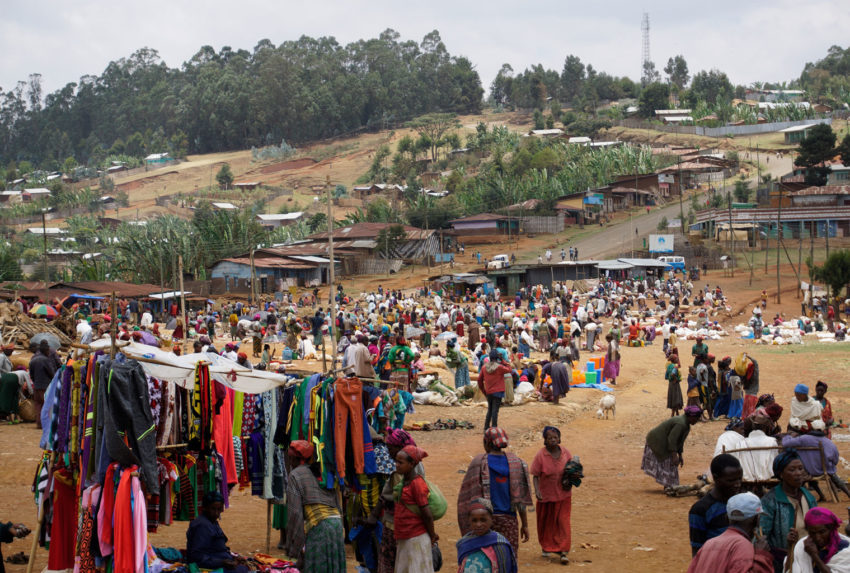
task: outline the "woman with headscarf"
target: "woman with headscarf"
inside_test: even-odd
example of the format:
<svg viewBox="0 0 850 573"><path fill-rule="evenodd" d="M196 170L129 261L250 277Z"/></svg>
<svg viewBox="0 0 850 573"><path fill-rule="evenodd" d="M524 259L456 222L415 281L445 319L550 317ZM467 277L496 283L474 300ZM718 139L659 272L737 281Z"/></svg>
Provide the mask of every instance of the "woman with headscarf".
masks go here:
<svg viewBox="0 0 850 573"><path fill-rule="evenodd" d="M774 459L773 466L774 476L780 480L779 484L767 492L762 499L763 513L760 520L760 524L774 559L775 572L783 572L783 563L790 549L799 541L800 533L805 527L804 517L810 509L817 506L816 498L802 485L807 475L799 455L795 449L791 448L785 450Z"/></svg>
<svg viewBox="0 0 850 573"><path fill-rule="evenodd" d="M410 373L411 365L415 357L414 353L402 336L398 336L396 343L389 351L387 358L391 368L390 381L395 383L400 389L410 392L411 378Z"/></svg>
<svg viewBox="0 0 850 573"><path fill-rule="evenodd" d="M797 418L803 422L806 430L811 428L810 423L815 420L822 419L822 404L809 395L809 389L807 385L800 383L794 387L794 398L791 402L791 418Z"/></svg>
<svg viewBox="0 0 850 573"><path fill-rule="evenodd" d="M842 522L833 512L825 508L816 507L807 512L804 519L807 536L799 540L794 549L791 573L800 573L827 572L838 573L850 571L850 539L839 532L839 527Z"/></svg>
<svg viewBox="0 0 850 573"><path fill-rule="evenodd" d="M510 374L511 370L509 366L503 362L503 358L500 352L495 348L490 351L488 356L489 360L479 372L479 387L486 397L488 406L485 418L484 429L498 425L498 416L502 400L505 396L506 389L505 380L505 376Z"/></svg>
<svg viewBox="0 0 850 573"><path fill-rule="evenodd" d="M619 375L620 369L620 359L619 342L613 333L613 330L606 335L607 346L605 358L605 363L603 369L602 381L609 380L611 384L616 385L616 379Z"/></svg>
<svg viewBox="0 0 850 573"><path fill-rule="evenodd" d="M731 357L727 356L718 362L718 373L717 378L719 394L719 398L715 404L713 414L715 419L721 416L726 416L730 419L729 413L732 389L729 383L729 369L731 362Z"/></svg>
<svg viewBox="0 0 850 573"><path fill-rule="evenodd" d="M831 431L830 429L834 424L833 414L830 401L825 396L829 386L824 381L818 381L816 385L816 394L815 399L821 405L822 409L821 417L825 424L827 429L827 437L831 437Z"/></svg>
<svg viewBox="0 0 850 573"><path fill-rule="evenodd" d="M482 498L476 498L469 506L465 516L470 525L469 530L456 544L458 556L458 573L479 573L485 571L493 573L517 573L516 553L508 540L502 535L492 529L494 512L493 506L489 500Z"/></svg>
<svg viewBox="0 0 850 573"><path fill-rule="evenodd" d="M289 556L297 558L297 566L300 571L332 572L344 572L346 567L344 541L345 534L335 492L321 487L317 480L318 468L310 465L315 453L315 447L303 440L297 440L290 443L288 452L293 468L289 475L287 489L287 521L286 551Z"/></svg>
<svg viewBox="0 0 850 573"><path fill-rule="evenodd" d="M667 403L667 408L671 409L671 417L679 415L684 405L681 387L681 375L679 369L679 361L677 353L671 353L668 358L668 361L665 372L665 378L668 382Z"/></svg>
<svg viewBox="0 0 850 573"><path fill-rule="evenodd" d="M449 367L455 370L455 388L459 389L470 384L470 380L468 364L468 360L456 343L456 339L450 339L447 341L446 356L446 362Z"/></svg>
<svg viewBox="0 0 850 573"><path fill-rule="evenodd" d="M568 554L571 548L571 527L570 520L572 490L562 487L562 478L566 464L572 459L570 452L561 445L561 431L553 426L546 426L543 431L544 447L536 454L531 467L531 471L537 503L536 507L538 539L545 557L559 557L561 564L569 564Z"/></svg>
<svg viewBox="0 0 850 573"><path fill-rule="evenodd" d="M415 442L408 432L398 429L389 429L384 440L390 458L392 462L392 475L385 482L378 502L367 520L367 524L372 525L376 524L379 518L382 522L383 529L378 559L377 573L393 573L395 565L396 553L396 541L394 533L394 500L393 496L394 486L401 482L402 478L399 474L395 473L396 468L395 459L399 452L406 446L411 445L416 446ZM424 476L424 468L422 464L417 464L414 470L418 475Z"/></svg>
<svg viewBox="0 0 850 573"><path fill-rule="evenodd" d="M407 445L396 455L396 473L402 476L402 482L394 488L394 529L397 546L394 572L399 573L433 573L432 544L436 544L439 539L434 527L434 520L429 507L429 488L423 477L414 470L428 454L424 450L413 445Z"/></svg>
<svg viewBox="0 0 850 573"><path fill-rule="evenodd" d="M683 446L692 426L700 420L703 411L697 406L686 406L683 415L669 418L654 428L647 434L645 447L641 465L641 469L648 475L654 478L656 482L664 486L666 490L679 484L678 468L683 466Z"/></svg>
<svg viewBox="0 0 850 573"><path fill-rule="evenodd" d="M493 506L493 529L509 540L515 552L518 552L520 534L524 543L529 539L526 507L532 505L530 481L528 468L525 462L514 453L505 451L509 443L507 434L502 428L492 427L485 430L483 442L485 453L476 455L470 463L459 491L457 506L459 528L462 535L467 534L471 527L468 518L471 504L478 498L489 500Z"/></svg>

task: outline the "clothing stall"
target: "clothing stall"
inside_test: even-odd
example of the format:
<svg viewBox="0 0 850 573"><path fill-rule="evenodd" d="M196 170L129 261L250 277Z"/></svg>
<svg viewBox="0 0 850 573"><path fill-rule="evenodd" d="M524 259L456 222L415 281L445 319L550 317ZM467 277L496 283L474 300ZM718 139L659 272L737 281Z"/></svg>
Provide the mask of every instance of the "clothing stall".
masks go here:
<svg viewBox="0 0 850 573"><path fill-rule="evenodd" d="M170 570L170 564L159 557L147 535L178 521L190 521L198 515L200 501L206 491L219 491L228 507L231 488L246 489L268 501L266 546L270 546L270 529L285 527L286 449L292 440L306 440L315 445L321 471L320 486L335 490L347 500L349 524L371 511L377 500L379 462L385 477L387 464L385 447L376 454L372 436L380 424L400 428L413 403L404 400L403 391L384 381L316 374L302 377L252 370L211 352L179 356L152 346L131 342L114 347L109 340L98 340L68 360L57 373L46 392L43 413L42 458L32 485L40 519L36 542L49 548L48 570L94 573L97 568L111 568L116 573L157 573ZM34 560L34 542L28 573Z"/></svg>

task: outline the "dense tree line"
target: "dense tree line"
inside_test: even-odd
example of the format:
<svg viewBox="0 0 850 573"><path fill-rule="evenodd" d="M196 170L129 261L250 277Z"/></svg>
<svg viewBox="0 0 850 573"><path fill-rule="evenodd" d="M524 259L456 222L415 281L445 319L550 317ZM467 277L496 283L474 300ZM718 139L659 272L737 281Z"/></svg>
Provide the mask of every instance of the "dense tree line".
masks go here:
<svg viewBox="0 0 850 573"><path fill-rule="evenodd" d="M58 169L69 156L84 164L117 153L139 154L169 151L175 154L211 152L280 143L283 139L299 142L343 134L360 129L398 124L425 113L438 111L472 113L480 110L483 92L477 71L467 57L451 56L436 30L426 35L421 43L400 40L399 33L388 29L377 37L342 46L333 37L313 38L305 36L276 46L265 38L251 52L224 47L218 52L206 45L179 68L169 68L154 49L144 47L128 57L111 62L100 76L87 76L43 97L40 76L35 74L9 91L0 90L0 163L27 160L45 169Z"/></svg>
<svg viewBox="0 0 850 573"><path fill-rule="evenodd" d="M490 97L494 103L526 109L544 109L553 101L593 111L601 100L614 100L625 97L637 97L639 87L630 79L626 77L620 78L595 70L591 64L584 64L576 55L568 55L565 60L562 71L546 69L540 64L535 65L514 76L514 71L510 64L504 63L491 85Z"/></svg>

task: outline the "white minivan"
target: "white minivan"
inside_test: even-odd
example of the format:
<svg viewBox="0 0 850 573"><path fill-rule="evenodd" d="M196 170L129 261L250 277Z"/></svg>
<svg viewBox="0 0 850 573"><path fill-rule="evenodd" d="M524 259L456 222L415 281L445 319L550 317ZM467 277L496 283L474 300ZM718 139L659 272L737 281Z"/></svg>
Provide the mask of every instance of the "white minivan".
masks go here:
<svg viewBox="0 0 850 573"><path fill-rule="evenodd" d="M492 260L487 264L487 269L500 269L507 268L510 264L510 259L509 255L505 254L500 254L494 256Z"/></svg>

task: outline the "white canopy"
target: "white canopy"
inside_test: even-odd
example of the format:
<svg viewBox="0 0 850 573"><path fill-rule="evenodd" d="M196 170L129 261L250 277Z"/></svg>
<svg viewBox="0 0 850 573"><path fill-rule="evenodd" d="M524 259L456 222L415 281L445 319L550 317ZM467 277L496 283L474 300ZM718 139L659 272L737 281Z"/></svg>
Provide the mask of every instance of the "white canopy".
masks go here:
<svg viewBox="0 0 850 573"><path fill-rule="evenodd" d="M286 384L287 378L280 374L246 368L233 361L213 353L197 353L180 356L155 347L134 342L126 343L119 350L129 358L140 358L157 361L157 363L138 361L149 376L162 380L170 381L182 387L191 389L194 385L194 370L198 361L206 361L211 363L209 369L211 378L234 390L250 394L258 394ZM111 343L109 339L100 339L91 344L92 348L108 349Z"/></svg>

